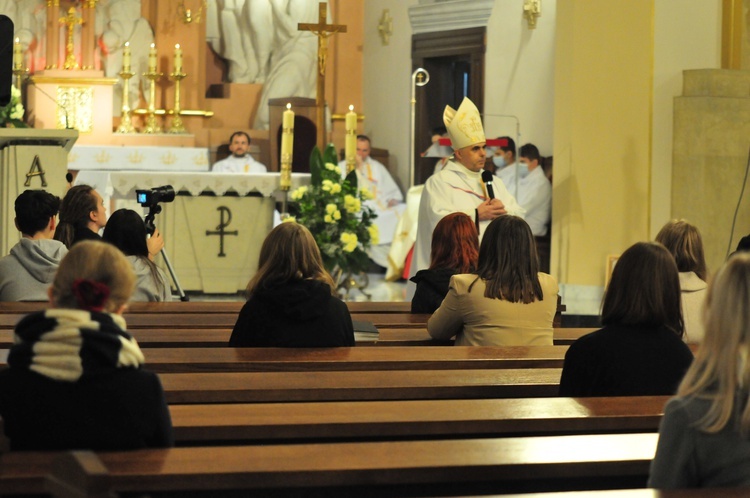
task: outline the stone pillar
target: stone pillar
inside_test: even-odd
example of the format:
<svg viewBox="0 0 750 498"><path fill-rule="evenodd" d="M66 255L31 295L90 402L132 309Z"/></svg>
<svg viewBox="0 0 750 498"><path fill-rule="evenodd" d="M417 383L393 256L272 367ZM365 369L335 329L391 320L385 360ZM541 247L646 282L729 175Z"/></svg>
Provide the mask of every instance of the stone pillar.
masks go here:
<svg viewBox="0 0 750 498"><path fill-rule="evenodd" d="M46 56L45 69L55 69L59 67L59 21L60 15L59 0L47 0L46 5Z"/></svg>
<svg viewBox="0 0 750 498"><path fill-rule="evenodd" d="M750 70L700 69L683 71L683 95L674 99L674 127L672 183L672 218L686 218L701 230L709 273L716 271L725 259L731 234L734 238L729 251L734 251L740 238L750 232L750 196L746 191L738 211L735 229L732 235L733 218L742 191L750 145L750 93Z"/></svg>
<svg viewBox="0 0 750 498"><path fill-rule="evenodd" d="M97 0L84 0L81 5L82 7L82 16L83 22L81 34L82 69L94 69L95 41L95 11Z"/></svg>

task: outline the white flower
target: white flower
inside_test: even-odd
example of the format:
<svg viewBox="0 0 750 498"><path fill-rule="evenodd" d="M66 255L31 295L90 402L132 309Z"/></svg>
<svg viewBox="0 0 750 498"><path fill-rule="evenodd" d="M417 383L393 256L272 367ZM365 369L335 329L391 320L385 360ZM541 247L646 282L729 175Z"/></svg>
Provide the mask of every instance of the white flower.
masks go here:
<svg viewBox="0 0 750 498"><path fill-rule="evenodd" d="M21 103L19 103L15 105L14 109L10 112L9 116L12 120L13 119L19 120L23 118L24 113L24 109Z"/></svg>

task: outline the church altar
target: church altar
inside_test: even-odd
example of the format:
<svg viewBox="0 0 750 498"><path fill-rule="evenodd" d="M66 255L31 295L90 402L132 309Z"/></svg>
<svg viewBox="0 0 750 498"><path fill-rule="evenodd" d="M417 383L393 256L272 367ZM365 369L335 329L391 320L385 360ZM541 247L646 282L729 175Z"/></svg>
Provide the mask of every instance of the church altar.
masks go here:
<svg viewBox="0 0 750 498"><path fill-rule="evenodd" d="M183 290L210 293L234 293L244 290L249 280L256 271L261 244L273 226L273 217L280 177L280 173L252 174L230 174L172 171L165 172L84 170L79 172L76 183L92 185L106 199L111 199L113 208L124 207L139 210L140 206L135 202L137 189L147 189L171 184L178 194L173 202L160 204L164 210L155 217L155 224L165 239L165 249ZM292 189L309 184L311 175L305 173L292 173ZM167 270L160 256L156 263Z"/></svg>
<svg viewBox="0 0 750 498"><path fill-rule="evenodd" d="M203 147L135 146L101 146L75 145L68 155L68 169L77 171L88 170L109 170L116 171L123 170L146 171L180 171L203 172L209 171L209 150Z"/></svg>

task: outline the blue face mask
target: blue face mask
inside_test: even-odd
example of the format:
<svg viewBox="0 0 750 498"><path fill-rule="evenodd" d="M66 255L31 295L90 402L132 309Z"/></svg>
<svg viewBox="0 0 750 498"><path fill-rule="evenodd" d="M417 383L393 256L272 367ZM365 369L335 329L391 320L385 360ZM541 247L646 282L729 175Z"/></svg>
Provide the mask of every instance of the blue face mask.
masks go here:
<svg viewBox="0 0 750 498"><path fill-rule="evenodd" d="M499 168L504 168L507 164L504 156L500 155L501 156L493 156L492 160L496 168L501 169Z"/></svg>
<svg viewBox="0 0 750 498"><path fill-rule="evenodd" d="M517 171L518 176L522 179L529 175L529 167L527 163L518 163Z"/></svg>

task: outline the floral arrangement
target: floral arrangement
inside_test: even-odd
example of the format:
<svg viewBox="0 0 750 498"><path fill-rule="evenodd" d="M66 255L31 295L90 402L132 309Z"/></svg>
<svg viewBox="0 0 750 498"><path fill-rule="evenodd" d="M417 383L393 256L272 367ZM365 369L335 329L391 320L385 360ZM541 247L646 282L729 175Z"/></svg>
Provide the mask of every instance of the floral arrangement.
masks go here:
<svg viewBox="0 0 750 498"><path fill-rule="evenodd" d="M330 144L322 155L316 146L312 151L310 160L311 186L302 186L291 193L292 207L296 216L289 221L295 221L307 227L312 233L321 252L325 266L334 277L364 271L369 265L369 260L366 250L373 244L377 244L379 235L376 227L371 221L377 216L370 207L363 202L372 198L372 194L365 188L358 189L356 172L352 171L343 180L341 169L336 164L336 149Z"/></svg>
<svg viewBox="0 0 750 498"><path fill-rule="evenodd" d="M0 107L0 127L8 127L25 128L29 126L23 121L24 109L21 99L21 92L15 86L11 86L11 98L9 104L4 107Z"/></svg>

